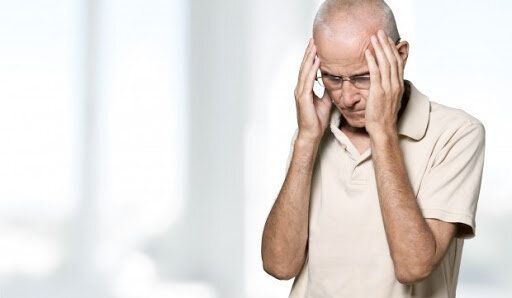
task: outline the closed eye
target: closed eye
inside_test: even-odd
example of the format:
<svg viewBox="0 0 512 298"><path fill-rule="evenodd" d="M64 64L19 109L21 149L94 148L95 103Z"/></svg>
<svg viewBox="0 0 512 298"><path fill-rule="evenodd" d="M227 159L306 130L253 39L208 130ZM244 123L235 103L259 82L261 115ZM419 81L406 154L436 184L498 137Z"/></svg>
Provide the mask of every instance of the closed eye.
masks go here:
<svg viewBox="0 0 512 298"><path fill-rule="evenodd" d="M368 76L360 76L352 77L352 80L360 80L362 81L371 79L370 78L369 74Z"/></svg>
<svg viewBox="0 0 512 298"><path fill-rule="evenodd" d="M342 78L338 76L326 75L324 75L324 77L331 81L337 82L335 81L341 81Z"/></svg>

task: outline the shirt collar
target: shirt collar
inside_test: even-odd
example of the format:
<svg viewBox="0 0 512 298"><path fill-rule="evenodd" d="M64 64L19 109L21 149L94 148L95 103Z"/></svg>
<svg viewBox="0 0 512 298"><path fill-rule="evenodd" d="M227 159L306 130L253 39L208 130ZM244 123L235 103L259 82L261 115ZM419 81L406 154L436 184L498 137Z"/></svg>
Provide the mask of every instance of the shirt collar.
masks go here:
<svg viewBox="0 0 512 298"><path fill-rule="evenodd" d="M423 94L409 81L407 81L410 86L410 96L406 106L398 122L398 134L406 136L419 141L425 135L429 120L430 110L430 102L428 97ZM339 126L342 116L338 109L334 106L331 113L330 124L331 131L336 135L340 133Z"/></svg>

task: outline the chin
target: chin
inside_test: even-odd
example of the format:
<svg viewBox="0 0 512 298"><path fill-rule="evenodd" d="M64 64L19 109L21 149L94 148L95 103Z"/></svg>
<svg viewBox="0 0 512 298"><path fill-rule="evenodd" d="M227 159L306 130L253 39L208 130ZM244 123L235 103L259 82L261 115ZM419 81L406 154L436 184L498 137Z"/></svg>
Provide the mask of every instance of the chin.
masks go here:
<svg viewBox="0 0 512 298"><path fill-rule="evenodd" d="M355 119L345 118L347 121L348 125L354 128L365 128L365 126L366 122L364 118L360 119Z"/></svg>

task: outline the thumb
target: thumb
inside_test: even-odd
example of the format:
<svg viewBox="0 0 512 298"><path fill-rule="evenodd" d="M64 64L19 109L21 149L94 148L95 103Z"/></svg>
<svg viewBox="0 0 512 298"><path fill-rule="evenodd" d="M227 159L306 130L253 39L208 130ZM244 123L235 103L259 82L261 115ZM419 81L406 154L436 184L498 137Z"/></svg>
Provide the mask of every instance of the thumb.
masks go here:
<svg viewBox="0 0 512 298"><path fill-rule="evenodd" d="M333 104L331 99L327 93L325 91L321 99L316 101L315 102L316 107L321 115L325 117L329 115Z"/></svg>

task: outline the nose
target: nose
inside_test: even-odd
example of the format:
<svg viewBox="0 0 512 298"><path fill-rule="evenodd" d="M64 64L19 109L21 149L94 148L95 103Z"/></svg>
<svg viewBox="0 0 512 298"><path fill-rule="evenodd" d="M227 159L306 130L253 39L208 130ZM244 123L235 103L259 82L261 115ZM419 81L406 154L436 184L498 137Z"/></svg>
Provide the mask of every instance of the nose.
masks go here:
<svg viewBox="0 0 512 298"><path fill-rule="evenodd" d="M355 106L361 99L361 94L360 94L358 89L349 81L344 81L342 82L341 91L341 100L343 104L346 108L351 108Z"/></svg>

